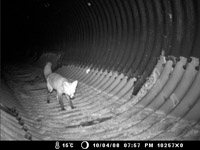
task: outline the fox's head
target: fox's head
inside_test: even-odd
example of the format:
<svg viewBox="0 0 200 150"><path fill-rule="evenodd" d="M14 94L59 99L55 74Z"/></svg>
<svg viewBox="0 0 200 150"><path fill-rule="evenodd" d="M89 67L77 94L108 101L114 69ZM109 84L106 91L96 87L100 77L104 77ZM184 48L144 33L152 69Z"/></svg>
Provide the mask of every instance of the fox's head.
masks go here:
<svg viewBox="0 0 200 150"><path fill-rule="evenodd" d="M77 84L78 86L78 81L77 80L71 83L67 82L64 82L64 93L68 95L70 98L74 98L74 93L75 95Z"/></svg>

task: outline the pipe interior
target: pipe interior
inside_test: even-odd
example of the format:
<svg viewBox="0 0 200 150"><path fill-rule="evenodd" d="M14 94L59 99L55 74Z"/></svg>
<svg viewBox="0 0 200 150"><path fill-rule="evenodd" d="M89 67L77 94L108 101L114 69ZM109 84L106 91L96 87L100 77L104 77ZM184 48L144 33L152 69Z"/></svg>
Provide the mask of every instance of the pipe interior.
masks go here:
<svg viewBox="0 0 200 150"><path fill-rule="evenodd" d="M2 53L0 94L1 102L0 108L1 114L1 140L200 140L200 73L199 69L200 47L200 1L196 0L103 0L64 0L60 1L52 0L30 0L12 3L2 2ZM53 72L61 75L70 82L78 80L75 96L71 103L76 107L72 110L67 100L63 96L64 106L66 110L62 111L56 97L55 89L50 96L50 103L47 103L48 91L43 72L46 62L51 62Z"/></svg>

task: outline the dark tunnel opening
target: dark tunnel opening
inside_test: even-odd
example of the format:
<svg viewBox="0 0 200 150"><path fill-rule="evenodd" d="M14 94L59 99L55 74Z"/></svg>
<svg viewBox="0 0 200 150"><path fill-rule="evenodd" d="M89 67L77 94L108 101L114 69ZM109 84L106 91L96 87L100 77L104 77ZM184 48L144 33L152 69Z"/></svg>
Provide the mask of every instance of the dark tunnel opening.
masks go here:
<svg viewBox="0 0 200 150"><path fill-rule="evenodd" d="M1 64L1 80L0 93L1 103L0 107L1 113L1 140L81 140L86 139L91 140L200 140L200 73L199 69L200 47L200 1L196 0L66 0L29 0L27 1L4 1L0 4L2 9ZM66 80L62 79L63 84L59 83L61 79L58 73L67 79L68 97L73 91L75 95L69 106L70 98L58 95L59 91L48 92L46 82L58 89L67 89L64 85ZM51 62L54 74L50 72L46 77L44 73L44 68L47 62ZM72 87L75 80L79 81L77 86ZM67 110L62 111L59 106L62 106ZM51 103L46 103L48 98ZM76 106L73 110L71 105Z"/></svg>

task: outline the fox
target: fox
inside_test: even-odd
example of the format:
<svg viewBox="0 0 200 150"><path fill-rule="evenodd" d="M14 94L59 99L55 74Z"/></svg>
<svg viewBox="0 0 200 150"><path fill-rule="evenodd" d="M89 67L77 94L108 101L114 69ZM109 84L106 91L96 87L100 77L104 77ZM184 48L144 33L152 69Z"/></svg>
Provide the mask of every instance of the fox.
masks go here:
<svg viewBox="0 0 200 150"><path fill-rule="evenodd" d="M72 99L74 98L74 94L75 94L78 83L78 81L77 80L71 83L64 77L58 73L52 72L52 64L51 62L47 62L44 68L44 76L46 80L47 90L48 90L47 97L47 103L50 103L50 95L54 89L56 91L57 95L56 97L59 102L60 106L61 106L61 110L67 110L64 107L63 98L63 94L64 94L68 101L70 105L71 109L73 109L75 108L71 100Z"/></svg>

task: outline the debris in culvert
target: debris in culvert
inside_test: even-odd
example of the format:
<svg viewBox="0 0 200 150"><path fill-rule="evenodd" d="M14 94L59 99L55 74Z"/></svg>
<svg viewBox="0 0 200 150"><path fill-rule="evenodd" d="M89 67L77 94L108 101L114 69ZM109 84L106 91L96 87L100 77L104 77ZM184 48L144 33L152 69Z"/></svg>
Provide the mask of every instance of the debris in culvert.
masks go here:
<svg viewBox="0 0 200 150"><path fill-rule="evenodd" d="M112 118L113 117L105 117L103 118L99 118L94 120L82 122L81 123L77 125L67 126L64 128L74 128L78 127L82 126L80 127L90 126L100 123L101 123L108 120Z"/></svg>

